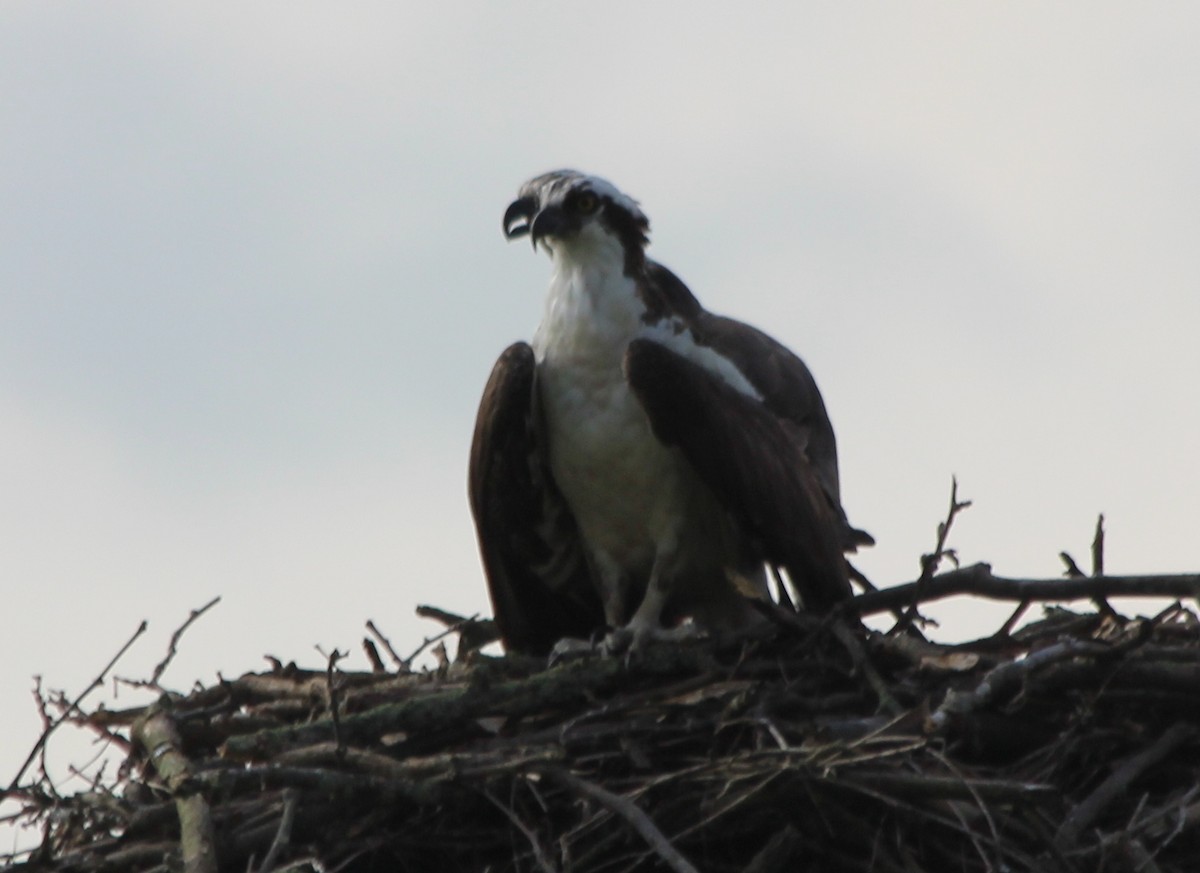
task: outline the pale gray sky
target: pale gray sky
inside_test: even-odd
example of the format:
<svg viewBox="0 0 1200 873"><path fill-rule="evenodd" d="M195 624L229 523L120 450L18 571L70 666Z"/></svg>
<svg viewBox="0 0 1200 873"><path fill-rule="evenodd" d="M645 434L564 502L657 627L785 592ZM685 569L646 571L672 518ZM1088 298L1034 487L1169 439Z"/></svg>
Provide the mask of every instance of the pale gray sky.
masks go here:
<svg viewBox="0 0 1200 873"><path fill-rule="evenodd" d="M911 580L944 512L952 472L975 503L952 536L964 560L990 560L1005 575L1056 576L1064 547L1084 559L1097 512L1108 515L1111 572L1195 571L1200 565L1199 350L1200 240L1200 8L1176 4L792 4L758 8L689 3L53 4L29 1L0 6L0 583L2 587L0 783L6 783L38 733L29 677L78 691L144 617L152 627L117 673L145 676L188 611L220 593L224 602L190 631L166 682L179 686L263 667L262 653L319 664L313 644L354 650L370 617L408 649L431 629L411 616L421 601L468 613L488 610L465 498L465 460L478 394L498 351L536 326L549 262L502 240L499 217L525 177L564 165L603 175L640 200L652 221L652 256L676 270L709 307L765 327L807 359L822 388L840 440L846 507L879 542L859 563L879 585ZM953 630L970 632L968 603L950 612Z"/></svg>

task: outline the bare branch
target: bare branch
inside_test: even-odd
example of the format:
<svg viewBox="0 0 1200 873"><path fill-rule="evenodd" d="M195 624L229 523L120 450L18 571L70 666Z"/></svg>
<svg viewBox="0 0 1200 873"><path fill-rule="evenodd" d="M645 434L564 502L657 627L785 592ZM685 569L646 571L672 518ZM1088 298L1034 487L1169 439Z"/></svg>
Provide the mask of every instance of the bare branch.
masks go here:
<svg viewBox="0 0 1200 873"><path fill-rule="evenodd" d="M369 631L379 642L397 667L403 672L409 672L406 662L397 652L390 641L377 627L372 620L368 620L365 625Z"/></svg>
<svg viewBox="0 0 1200 873"><path fill-rule="evenodd" d="M282 852L289 845L299 794L297 790L292 788L287 788L283 790L282 802L282 810L278 830L258 872L259 873L272 873Z"/></svg>
<svg viewBox="0 0 1200 873"><path fill-rule="evenodd" d="M1092 576L1104 576L1104 544L1105 538L1104 519L1104 515L1100 514L1098 517L1091 549L1092 559Z"/></svg>
<svg viewBox="0 0 1200 873"><path fill-rule="evenodd" d="M1153 745L1128 758L1111 773L1083 802L1079 803L1059 828L1055 840L1062 849L1069 849L1076 843L1082 833L1117 796L1128 791L1131 783L1150 767L1167 757L1183 745L1193 740L1197 736L1196 726L1178 721L1169 727Z"/></svg>
<svg viewBox="0 0 1200 873"><path fill-rule="evenodd" d="M1200 574L1129 576L1109 576L1057 579L1017 579L994 576L988 564L980 563L932 577L918 589L919 581L859 595L851 603L850 608L863 616L888 611L910 602L927 603L957 595L974 595L996 600L1065 602L1077 600L1091 600L1098 596L1111 597L1145 597L1200 598Z"/></svg>
<svg viewBox="0 0 1200 873"><path fill-rule="evenodd" d="M892 635L905 631L921 617L918 608L922 600L923 590L933 577L943 559L949 559L958 567L958 559L953 550L947 549L946 544L953 523L959 512L971 506L971 501L959 501L957 495L957 478L952 476L952 483L949 506L945 520L938 524L936 545L933 552L922 556L921 561L921 573L915 585L911 599L902 615L888 633Z"/></svg>
<svg viewBox="0 0 1200 873"><path fill-rule="evenodd" d="M650 817L628 798L609 791L598 785L580 778L562 768L544 768L539 771L578 794L592 798L622 818L638 832L665 864L677 873L699 873L696 867L681 854L662 833Z"/></svg>
<svg viewBox="0 0 1200 873"><path fill-rule="evenodd" d="M177 653L177 647L182 636L193 623L210 609L220 602L221 598L217 596L200 608L191 610L190 614L183 624L175 630L170 639L166 657L155 667L147 684L156 687L161 677Z"/></svg>
<svg viewBox="0 0 1200 873"><path fill-rule="evenodd" d="M206 800L193 784L193 766L183 751L179 732L171 716L156 704L148 710L146 716L134 726L133 735L173 794L180 825L180 839L184 873L218 873L215 832L211 814Z"/></svg>
<svg viewBox="0 0 1200 873"><path fill-rule="evenodd" d="M59 718L45 726L34 746L6 789L0 793L0 800L16 789L28 768L44 747L50 736L70 715L78 711L79 706L85 697L98 687L102 686L108 673L133 644L147 629L148 624L144 619L133 634L93 680L68 706L63 714Z"/></svg>

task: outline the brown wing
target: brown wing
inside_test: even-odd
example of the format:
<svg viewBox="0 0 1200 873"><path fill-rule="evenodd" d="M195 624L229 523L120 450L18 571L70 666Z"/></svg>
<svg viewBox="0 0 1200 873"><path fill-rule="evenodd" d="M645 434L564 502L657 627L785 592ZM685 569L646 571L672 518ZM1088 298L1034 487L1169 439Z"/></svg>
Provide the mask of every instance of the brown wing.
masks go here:
<svg viewBox="0 0 1200 873"><path fill-rule="evenodd" d="M684 318L691 328L697 342L710 347L732 362L760 394L767 409L780 418L793 423L807 431L807 456L820 483L829 495L843 526L843 547L852 551L858 546L873 545L874 541L870 534L850 526L841 504L836 439L818 386L804 362L786 347L765 333L740 321L705 311L680 279L664 266L649 261L646 276L652 288L650 295L666 302L667 308Z"/></svg>
<svg viewBox="0 0 1200 873"><path fill-rule="evenodd" d="M630 344L624 360L628 381L649 417L655 435L666 444L677 447L750 538L759 543L768 562L785 567L807 609L824 612L851 596L842 544L841 518L805 453L807 437L804 429L772 412L763 403L736 390L721 379L652 340L638 340Z"/></svg>
<svg viewBox="0 0 1200 873"><path fill-rule="evenodd" d="M496 622L507 651L544 655L563 637L587 637L604 624L603 611L589 574L574 520L550 477L543 446L540 441L534 354L528 343L514 343L499 358L486 385L477 417L469 464L469 497Z"/></svg>

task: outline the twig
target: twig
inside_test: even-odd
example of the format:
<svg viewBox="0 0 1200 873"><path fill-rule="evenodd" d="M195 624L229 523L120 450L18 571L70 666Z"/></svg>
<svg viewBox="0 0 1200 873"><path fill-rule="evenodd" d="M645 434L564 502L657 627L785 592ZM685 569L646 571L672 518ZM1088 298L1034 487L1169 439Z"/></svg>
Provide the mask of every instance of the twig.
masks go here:
<svg viewBox="0 0 1200 873"><path fill-rule="evenodd" d="M460 630L461 626L471 619L462 619L461 624L451 625L438 633L427 637L421 643L403 662L404 669L411 672L413 662L431 646L443 640L447 637ZM422 609L429 609L425 607L418 607L418 614L422 615Z"/></svg>
<svg viewBox="0 0 1200 873"><path fill-rule="evenodd" d="M362 643L363 649L371 665L373 673L386 673L387 669L380 656L378 649L373 641L369 638L363 638Z"/></svg>
<svg viewBox="0 0 1200 873"><path fill-rule="evenodd" d="M558 768L537 768L540 772L575 792L594 799L627 822L645 840L664 863L677 873L699 873L696 867L675 848L648 815L629 799L578 777L566 770Z"/></svg>
<svg viewBox="0 0 1200 873"><path fill-rule="evenodd" d="M1101 513L1098 517L1093 540L1091 547L1092 563L1092 576L1104 576L1104 543L1105 539L1104 520L1104 515Z"/></svg>
<svg viewBox="0 0 1200 873"><path fill-rule="evenodd" d="M1153 745L1128 758L1107 777L1093 792L1073 809L1058 830L1054 841L1062 848L1067 850L1076 844L1082 832L1119 796L1129 790L1130 784L1144 772L1196 736L1196 726L1178 721L1165 731Z"/></svg>
<svg viewBox="0 0 1200 873"><path fill-rule="evenodd" d="M979 563L932 577L918 592L916 583L909 583L859 595L851 601L850 609L861 615L869 615L887 611L916 600L922 604L958 595L970 594L997 600L1020 601L1024 600L1065 602L1076 600L1091 600L1097 596L1114 597L1145 597L1200 598L1200 574L1129 576L1106 576L1058 579L1019 579L994 576L988 563Z"/></svg>
<svg viewBox="0 0 1200 873"><path fill-rule="evenodd" d="M42 676L35 676L35 686L33 693L43 731L47 733L54 729L55 718L51 716L49 709L51 702L50 697L56 692L49 692L43 693ZM38 752L40 777L38 782L56 801L60 799L60 795L53 781L49 778L46 762L46 746L44 743ZM66 721L69 708L64 702L59 708L59 717L62 721ZM57 692L58 696L62 698L62 692ZM0 794L0 799L5 795Z"/></svg>
<svg viewBox="0 0 1200 873"><path fill-rule="evenodd" d="M896 700L871 662L860 640L842 619L834 617L831 629L834 636L846 650L855 666L868 681L878 700L880 709L891 716L896 716L904 712L904 708Z"/></svg>
<svg viewBox="0 0 1200 873"><path fill-rule="evenodd" d="M278 830L260 867L258 873L271 873L276 865L280 854L290 843L291 833L300 792L293 788L286 788L283 792L283 807Z"/></svg>
<svg viewBox="0 0 1200 873"><path fill-rule="evenodd" d="M791 825L784 825L755 855L741 873L770 873L795 868L794 859L804 845L803 839Z"/></svg>
<svg viewBox="0 0 1200 873"><path fill-rule="evenodd" d="M500 802L485 785L481 790L482 795L497 808L525 837L532 849L535 860L544 873L558 873L550 862L540 841L532 829L517 816L515 811Z"/></svg>
<svg viewBox="0 0 1200 873"><path fill-rule="evenodd" d="M444 625L447 629L452 630L470 621L475 620L476 616L467 617L430 605L424 604L417 607L415 611L418 617L434 620Z"/></svg>
<svg viewBox="0 0 1200 873"><path fill-rule="evenodd" d="M0 792L0 801L16 789L29 766L42 750L52 732L77 710L82 700L96 688L102 686L110 670L132 645L147 630L148 622L143 620L133 634L95 678L91 682L68 706L61 716L45 726L39 738L7 788Z"/></svg>
<svg viewBox="0 0 1200 873"><path fill-rule="evenodd" d="M1064 550L1058 554L1066 567L1063 575L1068 578L1081 578L1087 575L1079 568L1071 555Z"/></svg>
<svg viewBox="0 0 1200 873"><path fill-rule="evenodd" d="M1104 575L1104 515L1099 514L1091 547L1092 567L1092 576L1095 577ZM1098 595L1092 599L1101 614L1109 619L1119 621L1121 617L1104 596Z"/></svg>
<svg viewBox="0 0 1200 873"><path fill-rule="evenodd" d="M1113 653L1113 647L1100 643L1067 639L1031 653L1021 661L1007 661L989 671L973 690L964 692L948 691L942 703L930 717L930 724L936 730L943 729L953 718L967 715L990 705L1002 696L1007 695L1022 686L1033 673L1053 663L1080 656L1097 656Z"/></svg>
<svg viewBox="0 0 1200 873"><path fill-rule="evenodd" d="M499 630L494 621L480 619L477 613L467 618L426 604L417 607L416 613L419 617L432 619L447 626L446 631L428 639L406 660L410 667L413 660L430 645L443 639L451 633L456 633L460 636L456 654L456 660L461 660L468 652L479 649L492 642L499 640Z"/></svg>
<svg viewBox="0 0 1200 873"><path fill-rule="evenodd" d="M217 596L200 608L192 610L186 620L171 636L166 657L155 667L151 676L147 683L150 687L157 687L159 680L176 654L179 641L186 630L199 618L210 609L220 602L221 597Z"/></svg>
<svg viewBox="0 0 1200 873"><path fill-rule="evenodd" d="M335 677L336 663L348 654L341 652L335 647L327 657L326 680L326 687L328 698L328 705L336 747L340 756L345 754L345 744L342 736L340 714L340 689Z"/></svg>
<svg viewBox="0 0 1200 873"><path fill-rule="evenodd" d="M374 635L397 667L403 672L409 672L409 671L404 659L397 652L390 641L377 627L372 620L367 620L366 625L367 629Z"/></svg>
<svg viewBox="0 0 1200 873"><path fill-rule="evenodd" d="M1020 602L1001 627L993 636L999 638L1008 637L1011 633L1016 624L1025 613L1030 605L1031 601L1026 599L1020 601Z"/></svg>
<svg viewBox="0 0 1200 873"><path fill-rule="evenodd" d="M922 556L921 561L921 573L912 590L912 597L903 614L889 631L890 636L904 631L920 618L919 607L924 589L932 579L943 558L947 558L958 568L958 560L955 551L946 547L948 536L954 521L959 512L971 506L971 501L959 501L957 497L957 479L952 476L950 503L945 520L938 523L936 544L933 552Z"/></svg>

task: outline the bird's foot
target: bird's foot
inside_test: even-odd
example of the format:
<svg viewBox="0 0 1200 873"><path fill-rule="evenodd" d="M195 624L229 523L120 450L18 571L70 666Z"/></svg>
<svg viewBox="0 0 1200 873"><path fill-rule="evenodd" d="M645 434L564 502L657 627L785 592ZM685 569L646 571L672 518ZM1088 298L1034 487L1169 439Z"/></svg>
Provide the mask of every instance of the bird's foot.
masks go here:
<svg viewBox="0 0 1200 873"><path fill-rule="evenodd" d="M593 639L584 639L568 637L564 637L557 642L551 650L548 659L548 666L552 667L561 664L606 654L603 643Z"/></svg>
<svg viewBox="0 0 1200 873"><path fill-rule="evenodd" d="M659 644L678 644L699 639L707 636L694 623L688 622L669 628L632 622L611 631L602 640L565 637L555 644L548 657L548 667L594 657L624 657L628 659L637 653Z"/></svg>
<svg viewBox="0 0 1200 873"><path fill-rule="evenodd" d="M666 643L676 644L694 640L704 635L694 623L688 622L669 628L663 628L657 625L642 624L632 620L630 623L614 630L607 635L601 645L605 653L612 656L618 656L624 654L627 658L637 652L642 651L655 644Z"/></svg>

